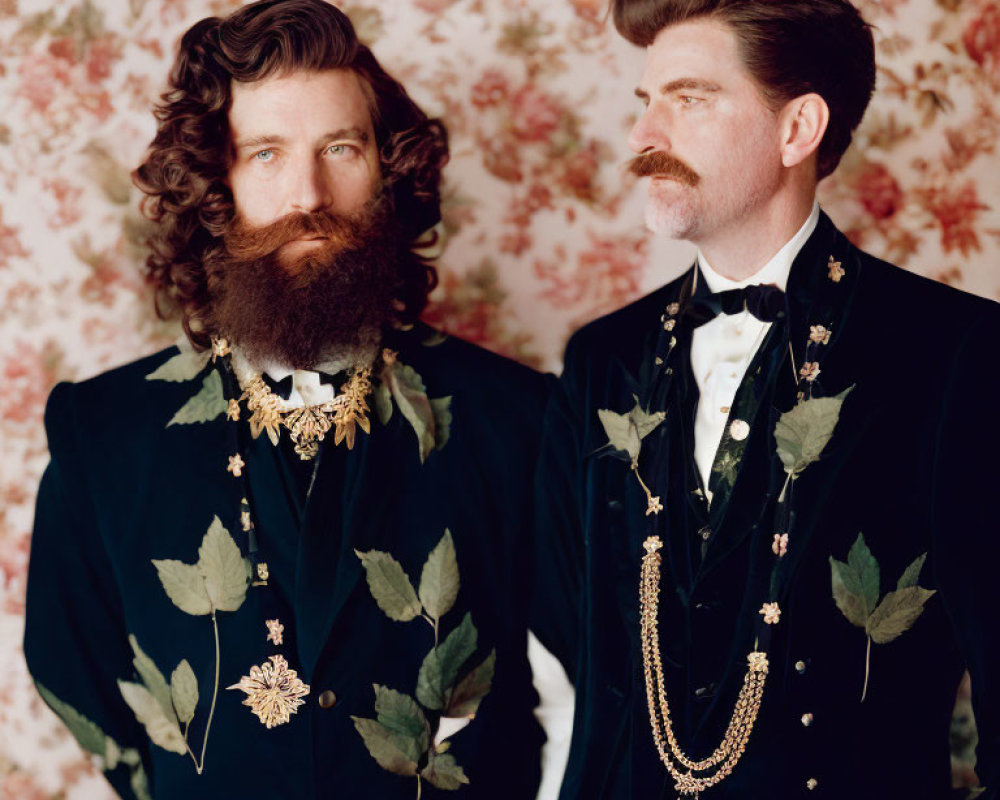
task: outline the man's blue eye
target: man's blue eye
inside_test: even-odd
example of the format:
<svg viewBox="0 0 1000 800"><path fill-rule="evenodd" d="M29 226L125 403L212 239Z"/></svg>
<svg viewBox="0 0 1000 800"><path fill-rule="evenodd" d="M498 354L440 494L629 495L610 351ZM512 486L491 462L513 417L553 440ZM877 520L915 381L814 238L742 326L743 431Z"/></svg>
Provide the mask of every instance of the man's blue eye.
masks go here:
<svg viewBox="0 0 1000 800"><path fill-rule="evenodd" d="M261 161L266 162L271 160L273 156L273 150L268 149L257 152L253 155L253 159Z"/></svg>

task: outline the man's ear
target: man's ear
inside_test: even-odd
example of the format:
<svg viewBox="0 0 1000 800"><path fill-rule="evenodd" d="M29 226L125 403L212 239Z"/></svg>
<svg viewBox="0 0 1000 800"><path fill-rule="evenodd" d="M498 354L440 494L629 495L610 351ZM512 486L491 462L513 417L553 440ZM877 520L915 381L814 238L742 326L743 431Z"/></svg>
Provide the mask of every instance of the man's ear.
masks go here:
<svg viewBox="0 0 1000 800"><path fill-rule="evenodd" d="M827 103L819 94L809 93L795 98L787 103L780 113L781 151L782 164L786 167L793 167L805 161L817 151L822 141L828 125L830 113Z"/></svg>

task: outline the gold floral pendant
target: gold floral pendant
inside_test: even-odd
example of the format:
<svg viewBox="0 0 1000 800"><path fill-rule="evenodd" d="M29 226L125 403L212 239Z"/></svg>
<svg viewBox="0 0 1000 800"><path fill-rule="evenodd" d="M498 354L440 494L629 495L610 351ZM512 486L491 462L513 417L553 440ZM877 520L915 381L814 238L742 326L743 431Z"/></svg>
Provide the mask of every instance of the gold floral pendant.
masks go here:
<svg viewBox="0 0 1000 800"><path fill-rule="evenodd" d="M249 675L241 678L239 682L226 688L242 690L248 695L243 701L268 729L288 722L290 718L304 702L303 698L309 694L310 687L299 679L296 671L289 668L286 659L280 655L272 655L262 666L255 665L251 667Z"/></svg>

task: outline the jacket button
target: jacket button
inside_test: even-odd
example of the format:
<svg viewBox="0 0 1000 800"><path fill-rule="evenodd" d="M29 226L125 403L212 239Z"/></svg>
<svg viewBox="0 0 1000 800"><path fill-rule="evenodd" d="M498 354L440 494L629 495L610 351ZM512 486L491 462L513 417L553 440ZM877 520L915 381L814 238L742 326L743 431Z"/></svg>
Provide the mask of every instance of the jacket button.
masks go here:
<svg viewBox="0 0 1000 800"><path fill-rule="evenodd" d="M804 727L808 727L813 724L814 718L812 713L804 713L801 718L801 723Z"/></svg>
<svg viewBox="0 0 1000 800"><path fill-rule="evenodd" d="M337 700L336 694L330 690L324 690L318 697L318 705L323 709L330 709L336 704Z"/></svg>
<svg viewBox="0 0 1000 800"><path fill-rule="evenodd" d="M807 669L807 665L805 661L800 660L795 663L794 667L797 673L801 675L805 673Z"/></svg>
<svg viewBox="0 0 1000 800"><path fill-rule="evenodd" d="M811 791L815 789L818 785L818 781L814 778L809 778L806 782L806 788Z"/></svg>
<svg viewBox="0 0 1000 800"><path fill-rule="evenodd" d="M711 683L706 686L696 689L695 693L695 697L699 699L705 699L714 696L715 684Z"/></svg>
<svg viewBox="0 0 1000 800"><path fill-rule="evenodd" d="M614 499L609 500L607 505L610 510L618 511L623 508L621 501Z"/></svg>

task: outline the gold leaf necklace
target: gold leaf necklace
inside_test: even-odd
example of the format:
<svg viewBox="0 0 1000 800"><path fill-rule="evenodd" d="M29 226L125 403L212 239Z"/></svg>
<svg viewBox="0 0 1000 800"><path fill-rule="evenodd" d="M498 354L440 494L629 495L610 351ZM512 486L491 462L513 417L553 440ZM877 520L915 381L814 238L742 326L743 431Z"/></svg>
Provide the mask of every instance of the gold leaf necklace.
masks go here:
<svg viewBox="0 0 1000 800"><path fill-rule="evenodd" d="M372 365L352 368L342 389L333 399L319 404L298 406L287 406L284 400L268 386L261 373L257 373L245 383L241 382L243 391L237 404L245 402L250 415L249 424L253 439L265 431L273 445L277 445L282 427L288 431L296 453L305 461L317 456L319 445L332 428L334 432L334 445L346 442L348 449L353 449L357 427L370 434L369 406L367 399L372 390Z"/></svg>

